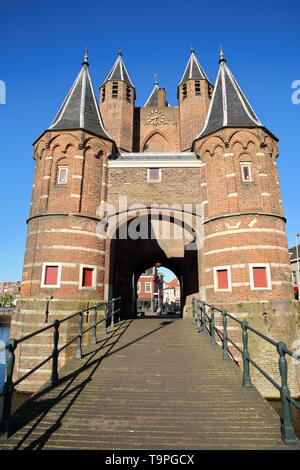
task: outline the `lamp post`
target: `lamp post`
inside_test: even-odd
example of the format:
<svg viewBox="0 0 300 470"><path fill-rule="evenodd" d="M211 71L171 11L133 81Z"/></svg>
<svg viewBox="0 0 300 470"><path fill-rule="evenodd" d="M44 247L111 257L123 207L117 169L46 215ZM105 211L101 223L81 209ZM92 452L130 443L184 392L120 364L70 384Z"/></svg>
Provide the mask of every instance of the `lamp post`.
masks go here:
<svg viewBox="0 0 300 470"><path fill-rule="evenodd" d="M300 235L300 233L297 233L296 236L296 249L297 267L297 272L296 276L298 292L298 302L300 301L299 296L299 283L300 285L299 278L299 257L298 242L298 238Z"/></svg>

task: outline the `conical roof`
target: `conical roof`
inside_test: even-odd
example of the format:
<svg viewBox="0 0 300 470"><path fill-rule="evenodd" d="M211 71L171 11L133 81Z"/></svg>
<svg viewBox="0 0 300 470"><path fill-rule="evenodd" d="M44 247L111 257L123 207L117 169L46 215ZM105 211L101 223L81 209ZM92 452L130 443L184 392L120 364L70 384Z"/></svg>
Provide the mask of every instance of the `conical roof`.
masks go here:
<svg viewBox="0 0 300 470"><path fill-rule="evenodd" d="M209 81L209 80L202 67L196 56L195 55L194 50L192 47L189 60L182 77L180 82L179 85L190 79L201 80L201 79Z"/></svg>
<svg viewBox="0 0 300 470"><path fill-rule="evenodd" d="M122 52L123 51L119 50L118 55L118 57L114 65L110 71L104 83L108 81L108 80L123 81L129 84L133 87L134 87L128 73L123 60L122 57Z"/></svg>
<svg viewBox="0 0 300 470"><path fill-rule="evenodd" d="M113 140L106 132L102 121L88 69L88 59L86 54L82 67L82 68L74 82L63 103L49 129L56 130L83 129L87 131L110 140Z"/></svg>
<svg viewBox="0 0 300 470"><path fill-rule="evenodd" d="M223 53L221 53L220 65L213 94L205 123L203 128L197 139L198 139L224 127L240 128L249 128L264 127L256 115L234 77L228 67L224 58Z"/></svg>

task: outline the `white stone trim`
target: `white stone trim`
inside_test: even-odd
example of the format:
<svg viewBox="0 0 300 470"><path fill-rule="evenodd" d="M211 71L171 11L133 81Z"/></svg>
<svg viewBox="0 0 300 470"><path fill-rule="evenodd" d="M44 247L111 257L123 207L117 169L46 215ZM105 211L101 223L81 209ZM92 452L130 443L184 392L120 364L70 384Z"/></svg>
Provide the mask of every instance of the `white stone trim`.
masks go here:
<svg viewBox="0 0 300 470"><path fill-rule="evenodd" d="M214 291L217 292L230 292L232 291L231 272L231 266L227 266L229 265L225 266L221 266L213 267L214 288ZM219 271L220 270L227 270L228 288L226 289L219 289L218 286L217 271Z"/></svg>
<svg viewBox="0 0 300 470"><path fill-rule="evenodd" d="M71 197L74 198L79 198L82 196L79 194L71 194Z"/></svg>
<svg viewBox="0 0 300 470"><path fill-rule="evenodd" d="M271 194L267 192L263 192L262 194L261 192L261 196L265 197L269 197L270 195Z"/></svg>
<svg viewBox="0 0 300 470"><path fill-rule="evenodd" d="M227 230L214 233L206 236L204 239L208 239L219 236L231 234L240 233L251 233L255 232L260 233L258 232L273 233L280 234L285 236L286 234L285 232L280 230L275 229L271 229L265 228L267 229L261 228L252 228L250 229L241 229Z"/></svg>
<svg viewBox="0 0 300 470"><path fill-rule="evenodd" d="M92 248L88 248L76 246L55 245L48 245L46 246L37 246L36 249L56 249L71 250L75 250L91 252L103 254L105 254L105 251L97 249Z"/></svg>
<svg viewBox="0 0 300 470"><path fill-rule="evenodd" d="M227 248L226 248L215 250L208 251L203 254L206 255L207 255L219 253L231 251L239 251L253 249L276 249L288 251L287 248L278 246L268 245L255 245L251 246L238 246Z"/></svg>
<svg viewBox="0 0 300 470"><path fill-rule="evenodd" d="M61 283L62 267L62 263L54 262L49 262L43 262L42 269L41 282L40 286L43 288L60 288ZM57 284L55 285L45 285L44 281L45 279L46 267L48 266L57 266L58 268L57 280Z"/></svg>
<svg viewBox="0 0 300 470"><path fill-rule="evenodd" d="M234 192L236 193L230 193L226 196L231 197L237 197L238 195L238 193Z"/></svg>
<svg viewBox="0 0 300 470"><path fill-rule="evenodd" d="M98 237L97 233L96 232L92 232L81 230L81 227L78 227L78 229L51 229L39 230L35 230L28 232L27 236L35 235L43 233L72 233L86 235ZM98 222L96 221L95 221L96 223Z"/></svg>
<svg viewBox="0 0 300 470"><path fill-rule="evenodd" d="M41 200L43 198L46 198L44 199L48 198L48 195L46 194L40 196Z"/></svg>
<svg viewBox="0 0 300 470"><path fill-rule="evenodd" d="M228 174L224 175L228 178L229 177L235 177L236 175L236 173L230 173L232 174Z"/></svg>
<svg viewBox="0 0 300 470"><path fill-rule="evenodd" d="M76 155L72 158L77 159L82 159L83 161L84 157L80 155Z"/></svg>
<svg viewBox="0 0 300 470"><path fill-rule="evenodd" d="M270 268L270 264L268 263L250 263L249 266L250 285L250 289L253 290L271 290L272 288L271 277ZM254 286L253 269L255 267L265 267L266 269L267 283L267 287L256 287Z"/></svg>
<svg viewBox="0 0 300 470"><path fill-rule="evenodd" d="M83 178L82 175L73 175L72 178L75 179L82 179Z"/></svg>
<svg viewBox="0 0 300 470"><path fill-rule="evenodd" d="M126 160L110 160L108 164L108 168L158 168L156 167L163 168L197 168L205 166L205 164L198 162L194 160L188 161L190 160L175 160L171 161L157 160L130 160L132 161Z"/></svg>

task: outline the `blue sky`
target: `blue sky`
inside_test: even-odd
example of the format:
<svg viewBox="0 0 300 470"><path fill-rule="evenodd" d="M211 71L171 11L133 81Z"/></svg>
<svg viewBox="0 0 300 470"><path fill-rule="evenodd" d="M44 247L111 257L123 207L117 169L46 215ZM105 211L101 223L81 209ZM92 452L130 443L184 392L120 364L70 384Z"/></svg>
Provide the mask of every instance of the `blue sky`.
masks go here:
<svg viewBox="0 0 300 470"><path fill-rule="evenodd" d="M170 105L177 105L176 88L187 62L191 44L210 79L214 82L218 67L218 48L223 45L228 64L260 119L280 140L279 172L289 243L295 244L294 234L300 231L297 190L300 171L299 152L299 137L300 105L291 103L292 82L300 79L299 42L299 2L289 0L279 3L267 0L247 2L226 1L204 2L192 0L188 3L172 1L150 2L122 2L118 0L111 2L65 0L21 1L12 0L1 4L0 35L2 53L0 71L0 79L6 83L7 90L6 105L0 104L1 168L0 201L3 227L0 232L0 280L20 280L21 276L26 233L26 220L28 216L33 172L32 143L50 124L80 68L85 47L89 48L90 71L96 92L116 59L118 48L123 49L123 58L136 89L138 106L143 105L153 86L153 74L157 73L160 86L166 88Z"/></svg>

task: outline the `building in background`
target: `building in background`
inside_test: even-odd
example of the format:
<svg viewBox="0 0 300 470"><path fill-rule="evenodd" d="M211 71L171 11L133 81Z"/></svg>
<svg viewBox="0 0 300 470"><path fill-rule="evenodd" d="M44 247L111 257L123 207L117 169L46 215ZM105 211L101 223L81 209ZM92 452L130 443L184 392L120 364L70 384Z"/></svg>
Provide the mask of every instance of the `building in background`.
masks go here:
<svg viewBox="0 0 300 470"><path fill-rule="evenodd" d="M16 302L20 297L20 289L21 285L20 281L13 282L9 281L1 281L0 284L0 298L5 295L5 294L10 297L11 301L11 303L16 303ZM0 303L2 303L1 299L0 299ZM7 303L6 300L5 303Z"/></svg>
<svg viewBox="0 0 300 470"><path fill-rule="evenodd" d="M292 284L293 284L294 294L296 299L299 299L299 295L300 273L300 245L299 245L289 248L289 251L291 268ZM298 277L297 275L298 272Z"/></svg>
<svg viewBox="0 0 300 470"><path fill-rule="evenodd" d="M178 279L174 277L170 282L166 282L164 283L163 296L163 303L166 304L171 305L175 304L176 306L180 306L180 301L181 297L180 290L180 284Z"/></svg>
<svg viewBox="0 0 300 470"><path fill-rule="evenodd" d="M163 300L163 274L159 273L156 267L148 269L142 274L138 280L137 285L137 310L149 310L155 312L162 306Z"/></svg>

